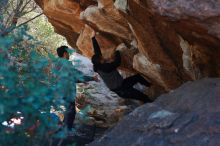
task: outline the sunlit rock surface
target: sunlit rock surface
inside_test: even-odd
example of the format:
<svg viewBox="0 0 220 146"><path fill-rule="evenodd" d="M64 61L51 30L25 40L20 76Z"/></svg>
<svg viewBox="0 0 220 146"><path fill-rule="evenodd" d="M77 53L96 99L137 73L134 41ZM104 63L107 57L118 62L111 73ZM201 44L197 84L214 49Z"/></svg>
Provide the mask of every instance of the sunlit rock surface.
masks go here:
<svg viewBox="0 0 220 146"><path fill-rule="evenodd" d="M121 120L123 116L130 112L140 105L139 101L135 100L125 100L121 98L116 94L112 92L105 86L104 82L103 82L100 78L98 82L92 81L85 83L87 84L81 83L77 84L77 88L76 107L78 108L75 123L78 123L88 125L94 125L98 127L108 128L114 126L117 122ZM80 55L76 53L75 53L71 57L76 68L84 73L84 75L90 76L94 76L95 74L92 68L92 64L90 60L87 58Z"/></svg>
<svg viewBox="0 0 220 146"><path fill-rule="evenodd" d="M35 0L42 8L44 13L55 28L56 32L66 37L69 43L72 47L76 47L86 56L91 57L93 53L89 36L93 30L108 33L118 39L117 45L124 43L125 47L122 52L123 58L122 69L132 72L139 72L145 77L153 83L155 96L178 87L183 83L189 80L196 80L205 77L220 77L220 71L220 0L194 0L192 1L178 0L100 0ZM102 50L103 53L108 50Z"/></svg>
<svg viewBox="0 0 220 146"><path fill-rule="evenodd" d="M94 141L88 146L204 146L216 146L220 145L220 106L220 78L216 79L203 79L198 81L186 83L177 89L167 94L161 96L153 103L144 105L136 109L121 121L110 131L104 134L101 138Z"/></svg>

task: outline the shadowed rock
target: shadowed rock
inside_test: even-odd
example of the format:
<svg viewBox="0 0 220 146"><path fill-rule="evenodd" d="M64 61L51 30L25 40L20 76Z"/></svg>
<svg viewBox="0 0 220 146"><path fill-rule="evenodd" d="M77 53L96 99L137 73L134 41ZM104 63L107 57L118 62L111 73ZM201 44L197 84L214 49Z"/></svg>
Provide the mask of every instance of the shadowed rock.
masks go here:
<svg viewBox="0 0 220 146"><path fill-rule="evenodd" d="M183 85L177 89L167 94L160 96L155 102L151 104L147 104L138 108L127 116L120 122L109 132L105 134L99 139L91 143L89 146L132 146L136 145L141 146L201 146L205 145L208 146L215 146L220 145L220 123L220 79L203 79L198 81L192 82L188 82Z"/></svg>

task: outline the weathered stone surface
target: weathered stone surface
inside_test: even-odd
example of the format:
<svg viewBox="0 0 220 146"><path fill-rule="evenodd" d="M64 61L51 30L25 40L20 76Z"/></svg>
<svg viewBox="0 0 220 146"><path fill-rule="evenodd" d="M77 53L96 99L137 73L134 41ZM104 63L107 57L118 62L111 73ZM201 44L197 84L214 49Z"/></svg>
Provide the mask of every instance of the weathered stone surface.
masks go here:
<svg viewBox="0 0 220 146"><path fill-rule="evenodd" d="M93 30L101 32L105 32L117 38L119 43L114 45L124 44L125 46L122 52L122 56L123 60L121 69L132 72L139 72L154 84L155 93L161 93L174 89L187 81L200 79L204 77L219 77L220 75L220 12L220 0L195 0L191 1L179 0L126 0L81 0L55 0L51 1L47 0L36 0L41 7L51 23L54 25L56 32L66 37L69 43L72 47L76 47L86 56L91 57L93 53L91 45L90 36ZM113 53L114 51L106 50L102 48L102 53Z"/></svg>
<svg viewBox="0 0 220 146"><path fill-rule="evenodd" d="M126 100L121 98L116 94L112 92L105 86L104 82L103 82L100 78L98 82L92 81L89 82L85 84L84 83L80 83L77 85L77 89L76 106L78 108L75 122L78 123L93 126L107 128L114 126L117 122L121 120L123 116L127 114L133 110L140 105L139 101L131 100ZM85 74L89 76L94 76L94 72L92 68L92 64L90 60L87 58L77 54L74 55L70 57L73 58L75 64L78 70L82 71ZM75 63L78 62L77 64Z"/></svg>
<svg viewBox="0 0 220 146"><path fill-rule="evenodd" d="M153 103L144 105L136 109L115 126L112 130L105 134L99 139L88 145L91 146L133 146L135 145L142 146L202 146L202 145L213 146L220 145L220 123L220 79L207 79L209 78L193 82L188 82L183 85L177 89L167 94L161 96Z"/></svg>

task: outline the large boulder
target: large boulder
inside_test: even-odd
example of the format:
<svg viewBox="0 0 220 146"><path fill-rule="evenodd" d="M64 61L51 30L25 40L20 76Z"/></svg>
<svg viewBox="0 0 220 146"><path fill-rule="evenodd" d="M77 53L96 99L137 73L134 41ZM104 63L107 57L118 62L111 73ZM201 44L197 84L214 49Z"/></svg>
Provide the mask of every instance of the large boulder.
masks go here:
<svg viewBox="0 0 220 146"><path fill-rule="evenodd" d="M195 0L191 1L179 0L174 1L172 0L61 0L35 0L41 7L51 23L54 27L57 33L65 36L71 46L77 48L84 56L91 57L93 53L91 42L89 37L93 30L103 32L116 38L118 41L116 45L123 44L124 48L122 51L123 60L121 68L124 70L135 73L138 72L152 82L154 86L155 96L164 92L169 91L178 87L183 83L190 80L196 80L205 77L219 77L220 75L220 11L220 0ZM103 53L109 51L102 48ZM109 52L113 53L114 51Z"/></svg>
<svg viewBox="0 0 220 146"><path fill-rule="evenodd" d="M99 139L88 145L91 146L216 146L220 145L220 97L220 79L206 79L186 83L177 89L161 96L153 103L144 105L136 109L115 126L112 130L105 134Z"/></svg>

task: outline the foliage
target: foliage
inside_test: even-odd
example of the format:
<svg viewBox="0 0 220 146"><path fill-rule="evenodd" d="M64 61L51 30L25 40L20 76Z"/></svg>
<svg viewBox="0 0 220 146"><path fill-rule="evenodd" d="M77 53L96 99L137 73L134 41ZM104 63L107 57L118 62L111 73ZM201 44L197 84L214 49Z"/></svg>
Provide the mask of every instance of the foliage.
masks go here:
<svg viewBox="0 0 220 146"><path fill-rule="evenodd" d="M0 21L1 25L0 30L0 34L1 36L9 34L11 32L18 27L23 25L24 24L25 24L30 21L28 20L20 24L18 24L18 20L29 13L35 11L37 8L37 6L34 0L1 0L0 3L0 11L1 17ZM40 13L39 17L41 15Z"/></svg>
<svg viewBox="0 0 220 146"><path fill-rule="evenodd" d="M74 73L72 69L69 65L69 62L65 60L57 60L54 56L50 54L46 57L40 54L34 49L36 44L33 44L33 38L27 34L27 27L25 26L15 29L9 34L0 36L0 63L1 61L0 72L0 123L7 121L8 124L12 123L11 118L19 118L23 117L21 124L11 127L0 124L0 146L12 146L16 145L20 146L33 145L47 145L48 140L52 138L52 133L59 128L57 119L54 120L50 112L52 106L59 109L59 105L67 103L63 99L63 95L67 95L69 100L73 100L75 96L75 81L78 76L75 74L70 79L69 75ZM62 70L60 70L56 67L62 64ZM0 27L5 27L0 24ZM1 15L0 18L4 18Z"/></svg>
<svg viewBox="0 0 220 146"><path fill-rule="evenodd" d="M65 38L55 33L54 30L53 26L49 23L47 17L43 15L41 16L29 23L28 24L28 25L30 28L28 32L31 35L36 39L34 40L40 40L41 42L41 44L39 44L37 49L43 54L45 55L47 51L48 52L55 54L56 54L56 48L57 48L62 45L67 45ZM31 13L25 16L28 20L29 19L34 15L38 15L38 13L34 12Z"/></svg>
<svg viewBox="0 0 220 146"><path fill-rule="evenodd" d="M38 43L38 44L35 49L36 49L42 54L46 56L48 52L52 53L51 52L55 54L55 48L59 47L61 45L67 45L67 44L64 38L59 35L55 34L52 25L48 22L47 18L43 15L42 11L36 4L34 0L1 0L0 3L0 11L1 17L0 21L1 25L0 30L0 35L2 36L6 36L12 32L15 29L26 24L29 26L28 34L32 35L34 39L31 39L32 43Z"/></svg>

